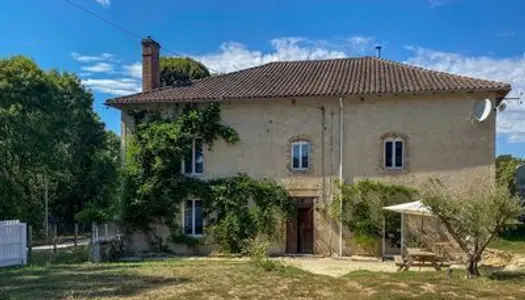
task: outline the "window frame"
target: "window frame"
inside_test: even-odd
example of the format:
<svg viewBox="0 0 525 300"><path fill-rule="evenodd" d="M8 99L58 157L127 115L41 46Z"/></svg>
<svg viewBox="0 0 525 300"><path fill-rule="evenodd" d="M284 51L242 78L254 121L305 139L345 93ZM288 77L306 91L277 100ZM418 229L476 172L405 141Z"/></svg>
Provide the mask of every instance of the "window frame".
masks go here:
<svg viewBox="0 0 525 300"><path fill-rule="evenodd" d="M198 201L202 202L201 203L201 211L202 209L202 203L203 203L201 199L186 199L182 207L182 227L183 235L192 237L196 238L200 238L203 237L203 236L205 225L203 214L201 217L202 223L202 233L200 234L195 234L196 227L195 220L196 220L195 215L196 210L195 209L195 203ZM190 234L186 234L185 226L185 222L186 216L185 218L186 205L187 201L191 201L192 205L191 209L192 219L191 229L192 233Z"/></svg>
<svg viewBox="0 0 525 300"><path fill-rule="evenodd" d="M182 157L181 162L181 173L188 176L202 176L204 173L205 168L204 151L204 143L202 138L194 138L192 141L192 146L191 151L192 155L191 168L192 169L191 173L187 173L185 172L186 168L186 161ZM202 150L201 148L203 161L202 164L202 172L196 172L196 164L197 166L196 157L196 147L197 143L196 142L197 140L201 140Z"/></svg>
<svg viewBox="0 0 525 300"><path fill-rule="evenodd" d="M299 140L291 143L290 152L290 167L292 171L306 171L310 170L311 166L311 144L309 141L305 140ZM308 150L307 157L308 165L306 168L302 166L303 147L304 145L308 145ZM299 167L294 167L294 146L297 146L295 145L299 146Z"/></svg>
<svg viewBox="0 0 525 300"><path fill-rule="evenodd" d="M400 137L388 137L390 138L385 138L383 141L383 168L387 170L404 170L405 166L406 154L406 144L405 139L404 139ZM396 142L401 142L402 144L401 166L396 166ZM387 155L386 146L388 142L392 142L392 166L387 166Z"/></svg>

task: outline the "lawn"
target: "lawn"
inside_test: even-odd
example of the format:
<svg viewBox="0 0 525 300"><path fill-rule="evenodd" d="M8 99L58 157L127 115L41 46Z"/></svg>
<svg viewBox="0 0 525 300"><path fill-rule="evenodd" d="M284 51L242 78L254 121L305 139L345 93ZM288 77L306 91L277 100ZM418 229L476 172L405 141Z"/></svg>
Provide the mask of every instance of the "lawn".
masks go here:
<svg viewBox="0 0 525 300"><path fill-rule="evenodd" d="M503 232L491 243L490 247L493 248L521 255L525 255L525 226L521 225L513 228L508 229Z"/></svg>
<svg viewBox="0 0 525 300"><path fill-rule="evenodd" d="M350 299L403 299L410 298L433 299L522 299L525 292L525 274L510 274L476 280L465 280L461 271L453 271L453 279L447 279L444 272L373 273L369 272L354 272L340 278L316 275L292 267L284 267L268 272L254 266L246 261L232 260L194 260L174 259L152 262L91 264L78 262L85 259L81 251L63 254L53 264L44 263L46 257L35 255L35 265L22 268L0 269L0 299L293 299Z"/></svg>

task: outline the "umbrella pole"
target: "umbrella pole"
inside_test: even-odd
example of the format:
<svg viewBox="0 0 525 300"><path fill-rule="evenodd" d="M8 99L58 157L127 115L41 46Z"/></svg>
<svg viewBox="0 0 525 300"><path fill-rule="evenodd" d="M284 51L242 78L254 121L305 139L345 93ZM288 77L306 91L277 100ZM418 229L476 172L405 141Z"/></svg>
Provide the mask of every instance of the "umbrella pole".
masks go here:
<svg viewBox="0 0 525 300"><path fill-rule="evenodd" d="M385 255L385 246L386 240L385 242L386 236L386 228L385 230L386 224L386 218L384 214L383 213L382 225L383 223L382 230L382 256L384 259Z"/></svg>
<svg viewBox="0 0 525 300"><path fill-rule="evenodd" d="M404 213L401 213L401 253L403 257L404 251L404 246L405 248L404 241L404 233L405 229L404 218Z"/></svg>

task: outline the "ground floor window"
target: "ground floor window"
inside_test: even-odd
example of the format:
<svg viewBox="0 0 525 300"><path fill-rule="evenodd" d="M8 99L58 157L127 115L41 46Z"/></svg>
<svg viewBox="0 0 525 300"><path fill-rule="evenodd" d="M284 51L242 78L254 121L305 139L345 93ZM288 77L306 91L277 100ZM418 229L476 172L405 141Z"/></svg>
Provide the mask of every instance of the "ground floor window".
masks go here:
<svg viewBox="0 0 525 300"><path fill-rule="evenodd" d="M202 201L198 200L188 200L185 202L184 209L183 219L184 229L184 235L199 236L203 234L203 216Z"/></svg>

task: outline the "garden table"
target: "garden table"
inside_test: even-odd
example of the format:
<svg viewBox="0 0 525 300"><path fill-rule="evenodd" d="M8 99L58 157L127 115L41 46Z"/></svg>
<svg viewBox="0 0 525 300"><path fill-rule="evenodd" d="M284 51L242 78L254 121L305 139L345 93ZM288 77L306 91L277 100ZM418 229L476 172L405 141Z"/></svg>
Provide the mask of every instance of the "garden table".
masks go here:
<svg viewBox="0 0 525 300"><path fill-rule="evenodd" d="M419 248L407 248L405 257L403 265L401 265L398 271L402 270L407 271L413 266L419 266L420 268L423 266L433 266L437 271L441 269L438 263L438 255L434 252Z"/></svg>

